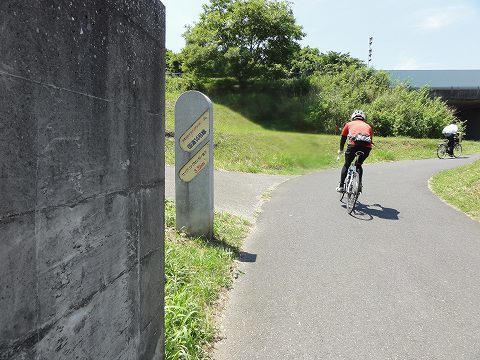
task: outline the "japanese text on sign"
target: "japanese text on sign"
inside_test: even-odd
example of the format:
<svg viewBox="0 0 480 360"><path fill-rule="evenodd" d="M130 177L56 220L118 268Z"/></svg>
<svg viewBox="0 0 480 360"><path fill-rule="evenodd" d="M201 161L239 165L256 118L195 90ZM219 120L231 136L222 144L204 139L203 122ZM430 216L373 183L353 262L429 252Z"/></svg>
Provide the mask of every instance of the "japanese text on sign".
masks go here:
<svg viewBox="0 0 480 360"><path fill-rule="evenodd" d="M189 152L193 151L201 142L202 140L206 138L210 131L209 126L209 110L207 109L192 125L180 138L179 142L182 150Z"/></svg>
<svg viewBox="0 0 480 360"><path fill-rule="evenodd" d="M186 182L189 182L198 175L203 168L208 164L209 160L209 142L199 150L184 166L180 169L179 174L180 179Z"/></svg>

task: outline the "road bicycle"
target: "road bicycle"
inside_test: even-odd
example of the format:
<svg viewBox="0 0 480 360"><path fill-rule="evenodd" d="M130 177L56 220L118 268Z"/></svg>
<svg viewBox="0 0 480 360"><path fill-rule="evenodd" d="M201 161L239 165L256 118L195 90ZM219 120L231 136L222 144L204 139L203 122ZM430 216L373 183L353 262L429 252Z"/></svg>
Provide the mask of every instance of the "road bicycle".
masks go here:
<svg viewBox="0 0 480 360"><path fill-rule="evenodd" d="M360 186L361 186L360 181L359 174L357 170L356 164L358 160L359 156L365 155L362 151L356 151L354 159L350 165L347 171L347 175L344 184L344 192L340 193L340 201L343 202L343 199L346 195L346 207L348 214L352 213L356 204L358 198L361 191Z"/></svg>
<svg viewBox="0 0 480 360"><path fill-rule="evenodd" d="M448 156L448 139L444 139L443 142L440 143L437 148L437 154L438 158L442 159ZM453 151L453 157L458 157L462 155L462 147L460 141L460 137L456 134L454 142L455 140Z"/></svg>

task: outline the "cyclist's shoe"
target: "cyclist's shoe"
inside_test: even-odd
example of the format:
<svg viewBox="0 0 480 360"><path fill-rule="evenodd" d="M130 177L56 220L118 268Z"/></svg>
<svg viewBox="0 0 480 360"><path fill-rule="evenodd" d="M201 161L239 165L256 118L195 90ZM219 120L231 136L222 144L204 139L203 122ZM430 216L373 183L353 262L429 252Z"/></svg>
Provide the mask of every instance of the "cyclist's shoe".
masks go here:
<svg viewBox="0 0 480 360"><path fill-rule="evenodd" d="M344 193L345 191L344 187L343 185L339 185L336 189L336 191L340 193Z"/></svg>

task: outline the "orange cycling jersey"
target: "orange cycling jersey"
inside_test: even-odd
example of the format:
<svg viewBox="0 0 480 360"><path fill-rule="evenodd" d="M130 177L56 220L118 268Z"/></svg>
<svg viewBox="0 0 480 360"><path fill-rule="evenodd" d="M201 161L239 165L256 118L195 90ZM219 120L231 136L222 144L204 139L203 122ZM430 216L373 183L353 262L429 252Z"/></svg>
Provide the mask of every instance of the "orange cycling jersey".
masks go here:
<svg viewBox="0 0 480 360"><path fill-rule="evenodd" d="M357 143L351 139L355 136L361 134L369 135L371 140L373 137L373 133L372 129L370 125L361 120L354 120L347 123L344 127L342 131L341 136L346 136L349 138L350 144L355 145L360 145L370 148L373 146L370 144L361 143Z"/></svg>

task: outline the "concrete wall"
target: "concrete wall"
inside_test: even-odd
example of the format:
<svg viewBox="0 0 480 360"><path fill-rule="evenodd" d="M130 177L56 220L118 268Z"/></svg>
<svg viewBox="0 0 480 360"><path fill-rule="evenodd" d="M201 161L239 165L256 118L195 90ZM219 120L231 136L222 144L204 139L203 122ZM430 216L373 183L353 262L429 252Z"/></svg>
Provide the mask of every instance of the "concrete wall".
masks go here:
<svg viewBox="0 0 480 360"><path fill-rule="evenodd" d="M164 73L165 13L160 0L1 0L0 8L0 359L158 359L163 357L163 298L164 100Z"/></svg>
<svg viewBox="0 0 480 360"><path fill-rule="evenodd" d="M436 90L432 93L437 96L441 96L447 103L450 106L454 109L457 117L462 120L466 120L466 134L465 139L474 140L480 140L480 89L460 90L450 89L448 90Z"/></svg>
<svg viewBox="0 0 480 360"><path fill-rule="evenodd" d="M457 117L461 120L466 120L466 134L465 139L474 140L480 140L480 88L456 88L432 89L432 95L442 97L447 103L450 106L455 110Z"/></svg>
<svg viewBox="0 0 480 360"><path fill-rule="evenodd" d="M452 105L458 110L457 116L462 120L466 120L466 139L475 140L480 140L480 101L475 104L460 104Z"/></svg>

